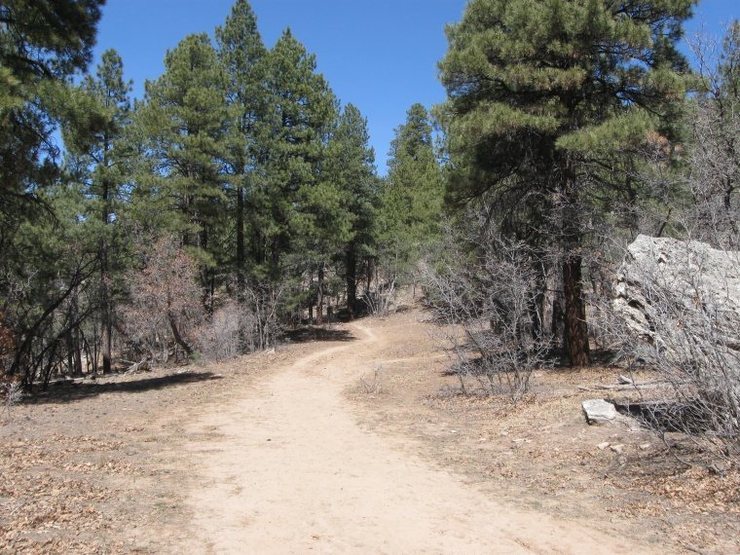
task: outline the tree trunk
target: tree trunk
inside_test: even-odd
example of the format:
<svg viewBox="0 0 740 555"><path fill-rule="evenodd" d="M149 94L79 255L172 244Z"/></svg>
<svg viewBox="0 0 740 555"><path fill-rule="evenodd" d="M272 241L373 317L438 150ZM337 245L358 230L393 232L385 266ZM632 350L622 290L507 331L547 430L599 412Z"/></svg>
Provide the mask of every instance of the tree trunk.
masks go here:
<svg viewBox="0 0 740 555"><path fill-rule="evenodd" d="M103 364L102 373L109 374L112 370L112 330L113 326L112 309L112 304L110 296L109 261L107 228L110 224L111 204L111 185L108 180L103 179L102 204L101 218L103 226L103 236L100 243L100 285L101 307L101 324L102 330L101 351ZM105 145L104 166L108 166L107 153L110 148L106 138Z"/></svg>
<svg viewBox="0 0 740 555"><path fill-rule="evenodd" d="M564 324L564 335L563 344L568 363L573 367L581 367L590 364L590 352L584 299L582 293L582 260L580 256L571 256L564 261L563 272L564 294L565 299Z"/></svg>
<svg viewBox="0 0 740 555"><path fill-rule="evenodd" d="M346 255L346 287L347 307L351 318L355 318L355 313L357 306L357 261L355 251L352 244L347 248Z"/></svg>
<svg viewBox="0 0 740 555"><path fill-rule="evenodd" d="M240 302L244 302L245 287L246 283L245 276L245 246L244 223L244 188L240 185L237 189L236 233L236 262L238 297Z"/></svg>
<svg viewBox="0 0 740 555"><path fill-rule="evenodd" d="M191 357L193 353L192 349L183 338L179 332L174 316L170 313L168 313L168 318L171 330L174 338L176 342L185 352L188 357Z"/></svg>
<svg viewBox="0 0 740 555"><path fill-rule="evenodd" d="M323 289L325 274L324 269L324 265L322 262L319 267L318 273L317 296L317 304L316 325L323 325L323 311L324 293Z"/></svg>
<svg viewBox="0 0 740 555"><path fill-rule="evenodd" d="M582 277L582 257L580 253L582 238L580 219L580 208L577 190L576 175L571 161L566 154L561 160L561 169L563 182L562 197L564 204L562 215L562 222L564 257L563 265L564 325L563 350L571 367L581 367L590 364L590 354L585 304L582 292L583 288Z"/></svg>

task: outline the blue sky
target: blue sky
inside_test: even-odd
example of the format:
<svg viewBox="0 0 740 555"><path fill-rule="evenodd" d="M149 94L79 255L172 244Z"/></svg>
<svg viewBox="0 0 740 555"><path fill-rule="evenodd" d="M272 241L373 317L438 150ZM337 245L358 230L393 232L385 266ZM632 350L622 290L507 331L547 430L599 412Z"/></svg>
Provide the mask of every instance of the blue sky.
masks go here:
<svg viewBox="0 0 740 555"><path fill-rule="evenodd" d="M266 46L271 47L286 27L317 57L318 70L325 75L335 93L343 103L354 103L367 116L379 171L384 174L387 154L394 129L404 121L406 111L415 101L430 106L444 100L445 93L437 78L437 63L444 55L447 46L443 26L461 18L467 0L251 0ZM156 78L162 73L164 54L188 34L205 32L212 34L216 26L222 24L230 11L233 0L108 0L99 28L96 58L106 49L115 48L122 56L127 77L134 80L134 95L142 96L144 80ZM740 16L740 0L702 0L686 32L694 32L698 21L703 21L707 31L714 32L722 24Z"/></svg>

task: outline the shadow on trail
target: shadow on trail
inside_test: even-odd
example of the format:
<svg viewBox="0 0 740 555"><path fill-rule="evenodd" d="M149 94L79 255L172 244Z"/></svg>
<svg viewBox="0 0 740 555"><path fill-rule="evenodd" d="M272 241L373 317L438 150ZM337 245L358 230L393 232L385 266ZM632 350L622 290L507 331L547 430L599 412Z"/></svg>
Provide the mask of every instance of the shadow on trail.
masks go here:
<svg viewBox="0 0 740 555"><path fill-rule="evenodd" d="M358 340L350 331L342 330L327 329L316 327L305 327L287 332L286 339L294 343L323 342L346 342Z"/></svg>
<svg viewBox="0 0 740 555"><path fill-rule="evenodd" d="M79 401L108 393L137 393L162 389L169 387L222 379L222 377L209 372L183 372L183 373L153 378L149 378L127 381L103 383L87 382L66 382L49 385L49 390L32 394L25 398L21 403L28 405L59 404Z"/></svg>

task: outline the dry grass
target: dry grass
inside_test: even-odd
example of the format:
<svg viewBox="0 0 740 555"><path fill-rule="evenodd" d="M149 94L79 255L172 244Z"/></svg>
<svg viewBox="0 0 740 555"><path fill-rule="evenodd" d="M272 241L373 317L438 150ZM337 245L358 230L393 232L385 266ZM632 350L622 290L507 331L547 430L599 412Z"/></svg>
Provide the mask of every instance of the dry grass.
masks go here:
<svg viewBox="0 0 740 555"><path fill-rule="evenodd" d="M740 551L740 472L735 468L721 477L700 466L685 466L669 452L659 437L633 423L588 427L579 406L584 399L606 397L614 392L582 392L578 386L615 385L621 371L616 368L539 371L533 376L531 393L515 405L504 396L460 395L456 377L444 374L449 362L438 357L433 342L423 337L400 335L397 350L406 349L406 363L385 366L384 397L357 399L365 405L359 415L369 429L403 437L402 445L437 465L452 470L503 501L524 508L547 511L565 518L590 522L599 527L646 540L670 551L694 550L727 553ZM390 318L382 324L390 328L413 329L404 319L424 319L422 312ZM653 377L648 373L637 373L637 381L648 381Z"/></svg>

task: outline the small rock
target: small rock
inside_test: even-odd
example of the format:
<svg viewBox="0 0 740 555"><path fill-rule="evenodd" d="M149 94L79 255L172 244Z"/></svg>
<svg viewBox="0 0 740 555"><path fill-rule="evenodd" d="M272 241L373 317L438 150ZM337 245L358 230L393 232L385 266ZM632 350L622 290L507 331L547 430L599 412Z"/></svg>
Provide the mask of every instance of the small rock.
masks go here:
<svg viewBox="0 0 740 555"><path fill-rule="evenodd" d="M634 381L631 378L624 375L620 375L618 379L618 383L622 385L634 385Z"/></svg>
<svg viewBox="0 0 740 555"><path fill-rule="evenodd" d="M613 452L621 455L624 449L624 445L620 444L618 445L614 445L610 446L610 448Z"/></svg>
<svg viewBox="0 0 740 555"><path fill-rule="evenodd" d="M582 401L582 407L588 424L600 424L612 422L617 418L618 413L614 405L602 399L594 399L590 400Z"/></svg>
<svg viewBox="0 0 740 555"><path fill-rule="evenodd" d="M649 443L645 443L643 444L642 444L638 447L642 450L646 450L650 448L651 444Z"/></svg>
<svg viewBox="0 0 740 555"><path fill-rule="evenodd" d="M603 450L610 446L610 443L608 442L603 442L597 445L598 449Z"/></svg>

